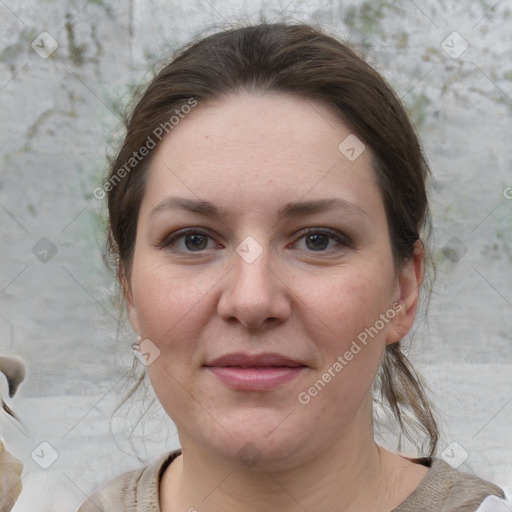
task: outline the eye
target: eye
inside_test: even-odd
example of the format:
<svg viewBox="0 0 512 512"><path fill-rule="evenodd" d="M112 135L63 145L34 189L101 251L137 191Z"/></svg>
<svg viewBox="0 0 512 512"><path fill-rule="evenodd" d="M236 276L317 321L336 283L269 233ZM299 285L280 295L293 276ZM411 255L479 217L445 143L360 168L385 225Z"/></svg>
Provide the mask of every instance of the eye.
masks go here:
<svg viewBox="0 0 512 512"><path fill-rule="evenodd" d="M315 228L308 228L298 240L304 239L307 250L318 252L326 252L326 249L341 249L350 246L350 241L342 234L331 230ZM331 241L336 243L334 247L329 247Z"/></svg>
<svg viewBox="0 0 512 512"><path fill-rule="evenodd" d="M198 253L207 249L219 247L219 244L215 244L208 247L208 241L213 239L209 234L196 228L187 228L172 233L164 238L157 246L162 249L168 249L179 252L191 253L195 252ZM300 248L298 249L316 252L326 252L333 249L342 249L351 245L350 239L338 232L332 230L316 228L307 228L302 235L293 245L297 245L298 241L304 239L306 248Z"/></svg>
<svg viewBox="0 0 512 512"><path fill-rule="evenodd" d="M206 233L195 228L188 228L172 233L166 237L158 244L159 248L164 248L184 252L199 252L207 249L208 241L211 237ZM183 244L176 244L178 240L182 240Z"/></svg>

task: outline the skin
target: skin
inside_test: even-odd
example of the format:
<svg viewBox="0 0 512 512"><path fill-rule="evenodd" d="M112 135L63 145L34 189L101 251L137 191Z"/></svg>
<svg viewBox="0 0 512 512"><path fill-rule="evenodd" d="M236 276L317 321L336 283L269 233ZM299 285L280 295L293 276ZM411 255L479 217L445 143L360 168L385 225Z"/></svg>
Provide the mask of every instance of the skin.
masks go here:
<svg viewBox="0 0 512 512"><path fill-rule="evenodd" d="M371 386L378 371L386 344L402 339L413 325L423 270L422 246L397 275L393 261L385 211L368 146L356 160L350 162L337 147L351 132L328 105L280 93L260 95L241 93L196 107L162 142L154 156L139 215L133 265L123 282L133 330L156 345L161 353L146 369L160 403L177 426L183 453L164 473L159 489L162 512L260 510L389 511L407 498L418 486L428 469L378 446L373 439ZM298 377L270 391L239 391L229 388L202 365L230 352L277 352L308 365ZM306 406L296 396L310 387L349 348L353 340L396 303L402 308ZM341 198L357 208L333 208L303 216L280 218L276 214L287 202L334 198ZM175 207L153 209L169 196L207 200L232 214L224 219ZM255 261L248 263L235 250L250 235L263 251ZM170 234L191 226L210 236L199 238L200 251L184 236L165 246ZM312 240L303 233L304 228L330 229L341 236L344 244L329 236ZM252 451L257 464L251 467L236 454L244 447Z"/></svg>

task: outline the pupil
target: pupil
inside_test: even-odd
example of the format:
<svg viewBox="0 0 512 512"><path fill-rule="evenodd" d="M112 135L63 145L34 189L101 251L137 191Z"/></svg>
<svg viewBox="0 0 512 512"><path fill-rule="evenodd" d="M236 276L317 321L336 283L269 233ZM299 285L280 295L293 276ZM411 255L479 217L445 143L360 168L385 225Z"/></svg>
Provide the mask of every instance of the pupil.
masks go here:
<svg viewBox="0 0 512 512"><path fill-rule="evenodd" d="M188 235L185 240L185 244L188 250L189 249L204 249L206 245L205 243L206 239L207 238L203 235L199 234L195 234L191 235ZM188 243L192 240L192 244ZM200 243L203 242L202 244Z"/></svg>
<svg viewBox="0 0 512 512"><path fill-rule="evenodd" d="M313 246L311 247L307 242L308 248L313 249L325 248L326 246L326 240L328 244L326 235L316 234L314 235L310 235L307 237L307 241L314 240Z"/></svg>

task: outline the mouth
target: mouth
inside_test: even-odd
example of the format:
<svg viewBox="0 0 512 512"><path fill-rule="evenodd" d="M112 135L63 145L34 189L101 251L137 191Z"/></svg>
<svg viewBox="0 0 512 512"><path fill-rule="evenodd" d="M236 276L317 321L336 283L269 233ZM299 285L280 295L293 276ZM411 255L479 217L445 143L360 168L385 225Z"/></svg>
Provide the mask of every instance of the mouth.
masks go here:
<svg viewBox="0 0 512 512"><path fill-rule="evenodd" d="M278 354L269 353L254 355L239 353L235 353L222 356L204 364L207 369L224 384L232 389L240 391L268 391L276 388L294 379L308 367L304 364L291 358Z"/></svg>

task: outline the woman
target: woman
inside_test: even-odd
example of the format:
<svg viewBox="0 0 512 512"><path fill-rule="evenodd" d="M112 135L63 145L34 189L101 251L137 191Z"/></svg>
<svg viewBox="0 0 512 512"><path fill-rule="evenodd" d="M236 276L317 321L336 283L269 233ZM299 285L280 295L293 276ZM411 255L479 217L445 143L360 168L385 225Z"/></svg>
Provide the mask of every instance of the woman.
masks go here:
<svg viewBox="0 0 512 512"><path fill-rule="evenodd" d="M124 474L86 500L79 511L254 511L258 510L359 511L475 511L487 496L504 496L499 487L454 469L435 455L438 437L437 426L420 381L400 350L400 341L413 327L428 255L429 214L425 183L429 172L418 140L402 105L385 81L347 46L307 25L264 24L217 33L187 47L155 77L137 104L128 123L126 137L103 188L108 194L111 248L115 256L131 322L140 340L136 346L158 399L178 429L181 449L166 455L148 467ZM411 459L383 448L374 440L373 395L380 394L408 438L418 434L423 457Z"/></svg>

